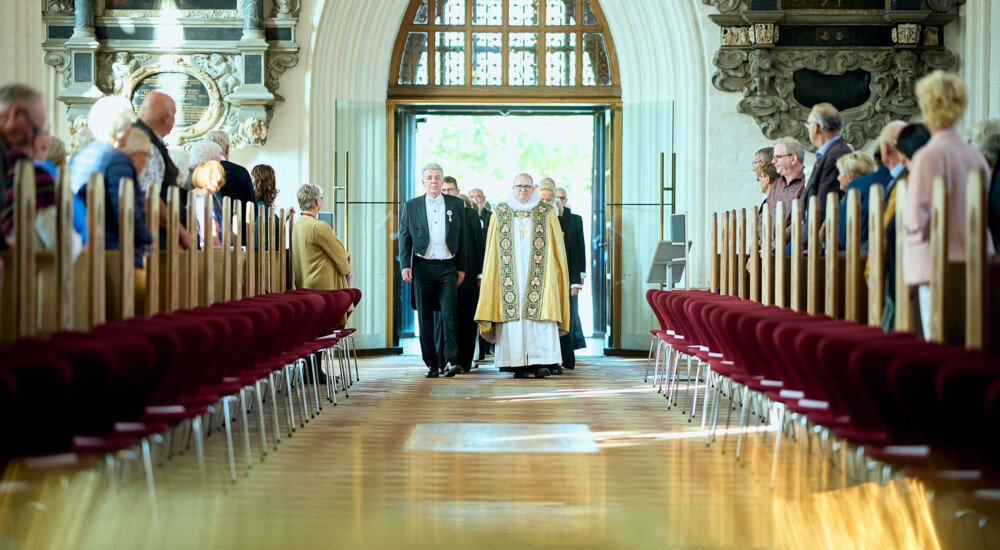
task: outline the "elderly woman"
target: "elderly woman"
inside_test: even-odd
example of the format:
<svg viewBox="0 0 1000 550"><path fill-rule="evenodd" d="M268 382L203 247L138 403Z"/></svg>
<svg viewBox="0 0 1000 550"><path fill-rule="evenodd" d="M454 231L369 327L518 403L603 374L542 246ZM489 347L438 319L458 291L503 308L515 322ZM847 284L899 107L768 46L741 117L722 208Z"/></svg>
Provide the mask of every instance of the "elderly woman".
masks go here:
<svg viewBox="0 0 1000 550"><path fill-rule="evenodd" d="M104 175L105 191L105 247L110 250L119 248L118 221L118 205L121 184L127 178L134 187L134 224L135 268L144 268L144 250L152 241L151 233L145 222L145 203L137 178L137 173L131 158L118 149L126 144L131 132L134 116L131 103L122 96L106 96L96 101L90 111L88 119L90 129L95 139L75 154L70 161L70 171L71 189L81 198L86 200L88 183L93 172ZM136 273L137 281L141 274Z"/></svg>
<svg viewBox="0 0 1000 550"><path fill-rule="evenodd" d="M214 247L221 247L219 228L222 227L221 208L218 191L225 185L225 172L220 162L216 160L210 160L198 164L192 172L192 180L191 202L194 206L198 227L199 246L205 247L205 240L202 230L206 223L204 216L204 202L209 196L212 203L212 214L211 229L212 243Z"/></svg>
<svg viewBox="0 0 1000 550"><path fill-rule="evenodd" d="M911 163L904 215L905 245L903 272L905 284L918 287L921 318L925 337L929 337L930 325L930 217L933 180L942 175L948 183L949 226L947 247L949 261L964 261L966 252L966 185L970 171L976 169L988 174L989 168L981 152L964 141L954 127L964 112L967 100L965 87L957 76L938 70L918 81L916 91L924 123L932 136L926 145L915 154ZM987 236L987 254L992 255L994 251L992 238Z"/></svg>
<svg viewBox="0 0 1000 550"><path fill-rule="evenodd" d="M292 234L294 280L297 288L321 290L334 290L348 288L347 276L351 273L351 265L350 256L329 225L317 219L322 203L322 191L318 186L306 183L297 190L297 198L302 214L295 224Z"/></svg>
<svg viewBox="0 0 1000 550"><path fill-rule="evenodd" d="M838 179L840 190L846 192L850 182L857 178L874 172L877 168L875 161L870 156L863 152L857 151L845 155L837 159L836 165L838 172Z"/></svg>

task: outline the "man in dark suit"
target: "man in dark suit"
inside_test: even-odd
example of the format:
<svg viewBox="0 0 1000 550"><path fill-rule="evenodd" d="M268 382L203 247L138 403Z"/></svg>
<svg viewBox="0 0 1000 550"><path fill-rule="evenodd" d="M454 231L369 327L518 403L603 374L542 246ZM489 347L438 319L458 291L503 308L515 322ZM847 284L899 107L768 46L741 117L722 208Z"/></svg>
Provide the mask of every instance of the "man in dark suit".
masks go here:
<svg viewBox="0 0 1000 550"><path fill-rule="evenodd" d="M164 164L164 173L160 185L159 230L161 250L168 246L166 230L169 212L166 203L171 186L179 186L178 178L179 170L171 159L163 139L172 131L175 122L176 104L169 95L156 91L148 93L140 107L134 128L140 130L148 136L153 147L152 155L158 155ZM189 249L193 242L190 233L183 227L179 227L180 246L183 251ZM180 192L181 219L184 224L186 219L185 212L187 193Z"/></svg>
<svg viewBox="0 0 1000 550"><path fill-rule="evenodd" d="M851 152L851 147L840 138L842 123L839 111L830 103L821 103L814 106L807 120L806 124L811 142L817 147L815 164L806 185L803 206L807 209L811 196L818 196L821 218L825 220L827 193L836 192L838 202L844 194L839 187L838 177L839 173L836 167L836 161L842 156Z"/></svg>
<svg viewBox="0 0 1000 550"><path fill-rule="evenodd" d="M463 232L462 210L465 204L458 198L441 194L443 171L440 165L431 162L422 169L423 184L427 194L407 201L403 206L399 224L399 249L402 280L413 284L412 293L417 313L422 357L429 370L427 378L439 377L439 358L435 341L434 312L440 310L444 336L445 376L452 377L460 371L456 333L457 288L465 278L466 253Z"/></svg>
<svg viewBox="0 0 1000 550"><path fill-rule="evenodd" d="M241 219L242 227L246 227L246 204L254 204L256 212L256 199L251 176L246 168L229 161L231 142L228 132L221 130L213 130L207 134L206 138L218 144L223 149L223 158L221 164L225 173L226 184L219 190L220 197L229 197L232 201L241 200ZM246 231L241 231L241 244L246 245Z"/></svg>
<svg viewBox="0 0 1000 550"><path fill-rule="evenodd" d="M486 207L485 193L480 189L474 188L468 192L469 199L472 199L476 207L476 211L482 231L483 243L483 252L485 255L485 240L487 235L492 214L491 210ZM479 341L479 352L476 361L484 361L486 353L491 353L491 344L480 336Z"/></svg>
<svg viewBox="0 0 1000 550"><path fill-rule="evenodd" d="M587 268L586 255L586 240L584 236L582 216L573 213L568 205L568 193L563 187L555 187L556 198L563 206L563 216L567 223L567 230L573 233L572 237L567 239L567 246L573 245L575 250L571 253L567 248L567 256L576 258L579 273L578 275L580 286L585 281ZM571 324L570 333L573 349L586 349L586 341L579 315L579 292L572 293L570 299L570 306ZM571 283L576 278L571 271L570 276ZM568 259L571 269L574 263Z"/></svg>
<svg viewBox="0 0 1000 550"><path fill-rule="evenodd" d="M456 331L459 363L465 373L471 371L478 332L478 324L473 320L479 297L479 283L485 252L485 238L481 228L481 223L476 209L467 205L460 211L463 219L463 241L466 245L466 261L463 267L466 274L464 281L458 286L457 303ZM461 198L457 180L450 176L444 176L441 192L445 195ZM440 314L436 314L436 340L439 358L439 366L443 368L442 354L444 343L444 332Z"/></svg>

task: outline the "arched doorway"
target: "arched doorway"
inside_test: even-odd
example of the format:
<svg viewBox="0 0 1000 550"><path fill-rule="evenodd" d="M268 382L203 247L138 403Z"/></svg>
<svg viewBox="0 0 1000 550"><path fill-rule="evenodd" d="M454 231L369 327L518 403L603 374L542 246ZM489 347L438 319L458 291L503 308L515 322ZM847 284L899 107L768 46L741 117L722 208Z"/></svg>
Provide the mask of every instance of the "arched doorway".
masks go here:
<svg viewBox="0 0 1000 550"><path fill-rule="evenodd" d="M416 122L423 113L452 109L485 116L521 112L528 116L538 112L587 112L594 117L592 161L592 193L588 199L591 252L589 279L593 314L592 333L606 337L605 346L617 348L618 286L606 284L619 278L621 255L615 239L614 217L608 216L607 205L620 202L621 91L614 46L600 7L595 0L412 0L396 38L387 87L387 157L389 202L397 205L419 193L419 159L415 159ZM387 294L394 297L394 339L412 329L408 290L396 276L387 281Z"/></svg>

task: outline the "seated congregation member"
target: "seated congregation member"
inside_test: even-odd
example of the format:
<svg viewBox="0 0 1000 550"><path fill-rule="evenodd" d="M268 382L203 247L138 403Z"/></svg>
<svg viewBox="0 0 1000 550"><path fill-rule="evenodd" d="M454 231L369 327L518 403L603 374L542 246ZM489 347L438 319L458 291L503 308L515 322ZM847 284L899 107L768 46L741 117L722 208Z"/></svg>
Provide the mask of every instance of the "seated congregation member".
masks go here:
<svg viewBox="0 0 1000 550"><path fill-rule="evenodd" d="M839 189L844 193L838 206L838 245L841 250L846 249L847 227L847 189L858 189L859 193L861 218L860 222L861 232L860 239L862 244L867 242L867 227L868 195L871 185L877 181L881 182L888 179L889 171L881 163L880 153L876 150L876 159L860 151L849 153L840 157L836 163L838 174Z"/></svg>
<svg viewBox="0 0 1000 550"><path fill-rule="evenodd" d="M55 168L50 164L51 168L45 164L51 139L50 132L46 124L38 133L34 140L22 150L12 150L9 155L9 167L6 174L6 195L3 202L2 226L7 245L13 247L15 239L14 214L14 198L16 167L18 160L27 160L32 162L35 172L35 193L36 215L35 248L41 250L52 250L55 246L56 219L55 204Z"/></svg>
<svg viewBox="0 0 1000 550"><path fill-rule="evenodd" d="M559 222L563 235L566 253L566 269L570 287L569 292L571 297L577 297L582 287L581 273L585 270L581 267L582 260L578 257L579 250L577 233L566 213L567 209L563 206L562 201L556 198L556 187L550 182L540 184L537 193L540 201L544 202L556 208ZM575 369L575 336L571 330L566 335L560 335L561 367L557 366L552 370L552 374L562 374L562 368ZM571 313L571 328L572 330L572 310Z"/></svg>
<svg viewBox="0 0 1000 550"><path fill-rule="evenodd" d="M246 168L230 161L231 143L229 133L220 129L211 131L206 135L206 139L219 145L222 153L220 162L225 172L226 185L220 191L221 197L229 197L232 201L239 200L244 205L257 203L252 177ZM239 217L244 228L246 225L246 211L244 207ZM241 244L246 245L246 233L244 230L241 234Z"/></svg>
<svg viewBox="0 0 1000 550"><path fill-rule="evenodd" d="M173 131L177 111L175 102L168 94L154 91L146 95L140 107L135 127L147 135L152 145L150 174L146 177L152 177L153 173L162 163L163 171L160 182L160 213L159 217L160 247L165 250L167 246L166 231L169 213L166 202L169 196L171 186L178 185L177 181L183 181L182 174L174 163L163 139ZM178 235L180 248L185 251L192 246L192 239L188 230L184 227L187 193L180 193L181 226Z"/></svg>
<svg viewBox="0 0 1000 550"><path fill-rule="evenodd" d="M206 227L204 200L212 200L212 216L210 233L213 247L221 247L221 232L222 228L230 230L231 225L224 225L221 215L220 190L226 185L225 172L220 162L215 159L197 164L192 173L192 181L193 187L191 199L188 204L196 208L195 213L198 226L197 231L199 245L203 248L207 245L201 228Z"/></svg>
<svg viewBox="0 0 1000 550"><path fill-rule="evenodd" d="M131 133L134 116L131 103L127 99L117 96L105 96L93 104L88 117L90 127L95 139L74 155L70 162L70 175L71 187L80 198L86 201L90 176L94 173L103 174L105 183L105 247L109 250L119 249L119 200L122 181L127 178L134 187L134 227L135 267L141 269L144 265L144 250L153 240L145 221L145 201L140 189L134 164L129 156L117 149L125 146ZM137 293L139 289L138 281L141 275L137 270Z"/></svg>
<svg viewBox="0 0 1000 550"><path fill-rule="evenodd" d="M966 188L969 172L975 168L989 174L989 168L981 152L964 141L954 127L964 112L967 100L965 86L957 76L937 70L917 81L916 92L923 120L931 135L927 145L914 155L910 168L910 175L905 207L905 236L904 279L907 285L918 287L919 309L925 337L930 336L930 219L933 182L939 176L944 176L948 184L949 227L947 248L949 261L964 261L966 253ZM988 234L986 241L987 256L993 257L994 249L992 237Z"/></svg>
<svg viewBox="0 0 1000 550"><path fill-rule="evenodd" d="M514 371L515 377L522 378L533 372L538 379L546 376L562 361L559 336L568 332L570 327L568 270L564 243L556 209L538 199L530 174L522 173L515 178L511 195L495 208L487 239L481 293L475 317L485 338L495 343L495 363L497 367Z"/></svg>
<svg viewBox="0 0 1000 550"><path fill-rule="evenodd" d="M191 190L195 188L192 179L194 169L202 163L212 161L221 161L223 157L221 148L214 142L205 140L194 144L190 149L190 162L188 171L185 177L184 189Z"/></svg>
<svg viewBox="0 0 1000 550"><path fill-rule="evenodd" d="M328 224L317 219L322 203L322 191L320 187L306 183L297 190L297 199L302 213L294 225L292 235L294 280L296 287L317 290L335 290L349 288L348 277L351 273L351 258Z"/></svg>
<svg viewBox="0 0 1000 550"><path fill-rule="evenodd" d="M997 184L1000 179L1000 119L987 119L976 124L971 133L970 143L982 153L990 168L991 172L989 179L988 206L988 225L995 247L1000 243L1000 188Z"/></svg>

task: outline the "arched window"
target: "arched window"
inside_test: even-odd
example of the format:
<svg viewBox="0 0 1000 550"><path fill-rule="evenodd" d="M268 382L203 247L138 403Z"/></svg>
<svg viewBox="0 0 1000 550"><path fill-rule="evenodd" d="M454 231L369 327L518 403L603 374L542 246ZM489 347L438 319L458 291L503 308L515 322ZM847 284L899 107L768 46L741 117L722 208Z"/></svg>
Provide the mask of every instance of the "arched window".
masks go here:
<svg viewBox="0 0 1000 550"><path fill-rule="evenodd" d="M389 84L389 98L448 96L452 97L525 96L572 98L621 98L613 44L596 0L412 0L396 40Z"/></svg>

